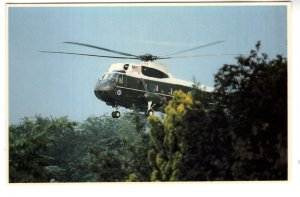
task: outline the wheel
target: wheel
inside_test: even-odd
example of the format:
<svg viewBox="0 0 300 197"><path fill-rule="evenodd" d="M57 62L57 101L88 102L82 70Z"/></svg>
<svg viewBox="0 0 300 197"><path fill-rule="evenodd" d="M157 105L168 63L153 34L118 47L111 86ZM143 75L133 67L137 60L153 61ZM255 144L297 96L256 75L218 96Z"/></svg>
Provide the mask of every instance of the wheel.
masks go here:
<svg viewBox="0 0 300 197"><path fill-rule="evenodd" d="M115 118L119 118L121 115L122 114L118 111L115 111Z"/></svg>
<svg viewBox="0 0 300 197"><path fill-rule="evenodd" d="M113 111L112 113L112 117L115 118L119 118L121 115L122 114L118 111Z"/></svg>
<svg viewBox="0 0 300 197"><path fill-rule="evenodd" d="M147 117L150 116L154 115L154 111L150 109L151 110L147 110L145 113L145 114Z"/></svg>

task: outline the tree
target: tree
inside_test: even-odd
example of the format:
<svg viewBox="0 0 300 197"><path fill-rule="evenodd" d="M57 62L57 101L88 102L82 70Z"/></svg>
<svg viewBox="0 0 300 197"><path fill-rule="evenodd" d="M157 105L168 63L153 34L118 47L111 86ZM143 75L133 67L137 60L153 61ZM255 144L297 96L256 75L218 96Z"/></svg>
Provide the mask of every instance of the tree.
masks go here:
<svg viewBox="0 0 300 197"><path fill-rule="evenodd" d="M256 50L252 50L249 56L245 57L238 57L237 65L224 65L215 76L217 101L226 107L230 126L229 130L232 138L234 151L232 170L233 177L238 180L283 180L287 179L287 59L279 55L273 60L268 60L268 56L264 53L260 53L260 41L256 45Z"/></svg>
<svg viewBox="0 0 300 197"><path fill-rule="evenodd" d="M93 116L89 117L81 123L77 123L70 121L65 117L55 119L38 116L31 118L25 118L20 124L9 126L10 140L10 154L9 159L10 175L10 182L49 182L51 179L59 182L78 182L111 181L149 181L150 173L150 168L147 159L147 152L150 145L149 135L146 132L146 118L136 112L131 113L125 113L124 116L117 120L107 115L103 115L98 117Z"/></svg>
<svg viewBox="0 0 300 197"><path fill-rule="evenodd" d="M49 155L48 151L53 147L55 139L54 140L55 133L60 132L64 133L67 130L73 130L75 123L69 121L65 118L53 119L45 118L38 115L31 119L25 117L19 125L13 125L9 127L9 182L46 182L50 181L52 175L56 174L64 170L58 166L51 165L51 162L54 158Z"/></svg>
<svg viewBox="0 0 300 197"><path fill-rule="evenodd" d="M134 137L130 132L133 128L128 119L124 117L117 120L105 114L99 117L93 116L89 117L79 125L76 131L77 139L75 139L75 149L68 151L68 155L64 159L69 162L65 162L70 170L70 175L68 179L69 182L85 182L124 181L126 178L127 172L126 153L124 150L124 141L129 140Z"/></svg>
<svg viewBox="0 0 300 197"><path fill-rule="evenodd" d="M140 114L135 110L132 111L134 112L126 114L127 118L131 123L135 129L130 131L134 137L130 140L124 141L124 147L128 153L124 155L127 159L128 167L128 174L127 181L150 181L151 168L149 163L147 159L148 151L152 145L149 134L146 131L147 124L146 117L142 114Z"/></svg>
<svg viewBox="0 0 300 197"><path fill-rule="evenodd" d="M159 180L166 181L189 181L212 180L222 180L229 179L228 174L228 166L223 156L228 155L229 141L225 134L226 121L224 122L224 115L221 111L217 111L213 106L209 106L208 98L207 94L203 93L197 88L192 92L187 94L180 91L174 92L173 98L166 108L166 115L162 123L158 117L150 117L150 134L155 148L149 151L149 159L153 167L151 179L153 181ZM204 102L200 101L205 98Z"/></svg>
<svg viewBox="0 0 300 197"><path fill-rule="evenodd" d="M261 42L257 42L256 49L251 51L249 56L237 58L237 65L224 65L215 76L215 91L210 97L196 88L190 93L174 92L173 98L165 109L166 115L162 120L157 117L150 117L150 135L154 148L147 153L152 169L151 180L171 181L236 180L286 180L287 176L287 60L279 55L273 60L269 60L267 55L259 52Z"/></svg>

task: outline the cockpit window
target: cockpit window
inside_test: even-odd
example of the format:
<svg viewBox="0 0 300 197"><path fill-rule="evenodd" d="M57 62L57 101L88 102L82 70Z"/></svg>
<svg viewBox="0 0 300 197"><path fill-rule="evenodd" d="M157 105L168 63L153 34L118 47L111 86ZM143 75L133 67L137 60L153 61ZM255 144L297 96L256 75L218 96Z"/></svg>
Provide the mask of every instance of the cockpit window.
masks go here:
<svg viewBox="0 0 300 197"><path fill-rule="evenodd" d="M170 77L166 74L156 69L143 66L142 67L142 74L149 77L162 78L167 78Z"/></svg>
<svg viewBox="0 0 300 197"><path fill-rule="evenodd" d="M116 73L111 73L110 75L109 73L108 80L115 80L116 81L118 77L118 74Z"/></svg>
<svg viewBox="0 0 300 197"><path fill-rule="evenodd" d="M102 76L101 80L117 80L118 76L118 73L106 73Z"/></svg>
<svg viewBox="0 0 300 197"><path fill-rule="evenodd" d="M106 73L102 76L101 80L103 80L107 79L109 74L107 73Z"/></svg>

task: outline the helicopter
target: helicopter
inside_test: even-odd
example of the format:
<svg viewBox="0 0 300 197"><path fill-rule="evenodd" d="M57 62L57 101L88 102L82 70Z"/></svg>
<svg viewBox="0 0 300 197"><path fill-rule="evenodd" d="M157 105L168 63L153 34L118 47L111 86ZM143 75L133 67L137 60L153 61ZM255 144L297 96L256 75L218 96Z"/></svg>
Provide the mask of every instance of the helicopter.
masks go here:
<svg viewBox="0 0 300 197"><path fill-rule="evenodd" d="M172 99L174 91L181 90L184 92L188 92L192 90L194 86L194 83L176 78L171 74L167 66L154 61L157 60L164 59L183 58L198 57L204 55L182 56L173 56L183 53L224 42L225 41L221 40L202 45L192 48L175 52L162 56L158 56L150 54L138 55L133 54L110 49L94 45L77 42L62 42L62 43L82 46L118 54L119 56L80 53L57 51L39 51L43 53L47 53L75 55L105 58L122 59L140 60L140 63L113 63L109 68L97 81L94 90L95 96L100 100L113 107L112 116L114 118L118 118L122 115L119 110L120 107L129 108L135 107L139 111L143 111L147 117L154 114L154 111L162 111L168 102ZM200 85L199 89L209 94L209 93L213 92L214 88L204 85Z"/></svg>

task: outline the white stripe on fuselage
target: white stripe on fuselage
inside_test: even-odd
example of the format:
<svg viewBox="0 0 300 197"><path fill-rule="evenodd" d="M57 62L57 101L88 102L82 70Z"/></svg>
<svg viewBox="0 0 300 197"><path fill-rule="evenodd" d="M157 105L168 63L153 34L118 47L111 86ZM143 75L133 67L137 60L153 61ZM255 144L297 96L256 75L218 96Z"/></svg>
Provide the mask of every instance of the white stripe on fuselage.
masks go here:
<svg viewBox="0 0 300 197"><path fill-rule="evenodd" d="M133 88L130 88L122 86L115 86L120 89L124 89L136 91L147 93L146 92L145 90L141 90ZM164 94L156 92L154 92L152 93L157 94L163 96L174 97L172 95Z"/></svg>

